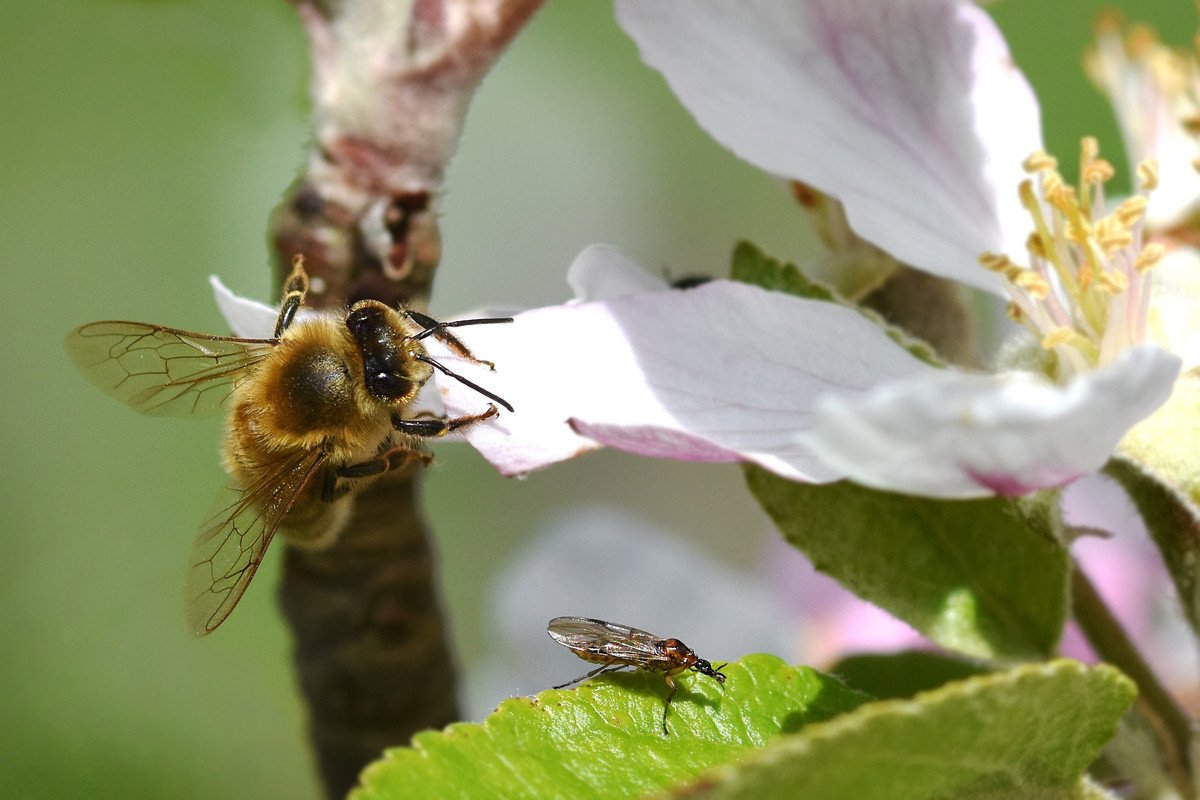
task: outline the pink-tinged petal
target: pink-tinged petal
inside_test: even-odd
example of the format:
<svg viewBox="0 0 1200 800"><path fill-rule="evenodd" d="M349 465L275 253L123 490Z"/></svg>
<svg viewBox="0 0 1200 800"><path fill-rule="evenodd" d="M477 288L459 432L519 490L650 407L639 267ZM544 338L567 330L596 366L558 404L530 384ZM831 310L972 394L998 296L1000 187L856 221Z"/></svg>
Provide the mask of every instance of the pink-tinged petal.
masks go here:
<svg viewBox="0 0 1200 800"><path fill-rule="evenodd" d="M1180 366L1180 358L1157 346L1145 345L1131 349L1110 365L1078 377L1063 388L1048 384L1040 378L1013 373L991 376L947 372L881 386L869 395L852 398L827 396L818 405L816 430L807 442L822 457L860 483L878 488L937 497L970 497L994 494L1020 494L1039 488L1061 486L1102 467L1128 429L1158 408L1169 396Z"/></svg>
<svg viewBox="0 0 1200 800"><path fill-rule="evenodd" d="M736 462L742 460L737 452L714 444L702 437L690 435L686 432L651 426L597 424L571 419L571 427L579 434L609 447L644 456L688 461L722 463Z"/></svg>
<svg viewBox="0 0 1200 800"><path fill-rule="evenodd" d="M699 288L642 293L604 301L538 309L519 314L513 324L462 328L459 334L478 356L497 362L494 370L446 357L465 376L510 402L516 411L467 430L467 439L506 475L519 474L572 457L599 445L583 431L634 453L688 460L749 461L796 480L829 481L842 477L815 457L799 438L812 424L812 407L817 397L832 390L852 397L882 382L938 372L894 344L878 327L848 307L802 299L727 281L714 281ZM477 413L487 400L441 381L448 414Z"/></svg>
<svg viewBox="0 0 1200 800"><path fill-rule="evenodd" d="M843 201L855 232L912 266L1000 294L999 279L976 266L983 251L1022 253L1030 225L1016 197L1024 159L1041 145L1039 105L1023 74L1014 65L1003 37L986 13L966 0L807 0L783 3L772 0L617 0L618 20L638 45L644 60L663 74L676 95L713 137L744 159L776 175L805 182Z"/></svg>

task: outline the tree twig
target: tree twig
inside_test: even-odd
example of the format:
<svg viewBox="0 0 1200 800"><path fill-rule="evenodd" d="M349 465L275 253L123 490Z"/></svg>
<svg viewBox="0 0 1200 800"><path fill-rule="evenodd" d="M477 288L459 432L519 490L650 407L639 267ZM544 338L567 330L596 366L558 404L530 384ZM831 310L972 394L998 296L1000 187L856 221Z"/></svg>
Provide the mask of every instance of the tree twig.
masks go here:
<svg viewBox="0 0 1200 800"><path fill-rule="evenodd" d="M309 37L313 62L314 141L306 169L274 216L271 234L280 268L302 254L312 282L309 299L316 307L339 308L366 297L423 309L427 304L440 251L435 208L447 164L456 148L470 97L493 63L541 4L541 0L295 0ZM295 662L311 718L311 733L327 796L342 797L355 784L359 771L389 745L405 744L416 730L447 725L458 716L452 661L438 599L429 530L418 509L417 469L386 475L359 494L351 523L332 549L314 552L288 547L281 603L296 639Z"/></svg>

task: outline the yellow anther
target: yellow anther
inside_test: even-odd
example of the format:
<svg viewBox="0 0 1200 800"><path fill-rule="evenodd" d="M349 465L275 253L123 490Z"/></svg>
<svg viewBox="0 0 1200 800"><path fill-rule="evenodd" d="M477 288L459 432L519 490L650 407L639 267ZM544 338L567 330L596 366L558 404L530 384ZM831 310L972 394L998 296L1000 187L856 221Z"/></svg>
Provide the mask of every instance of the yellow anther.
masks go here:
<svg viewBox="0 0 1200 800"><path fill-rule="evenodd" d="M1159 38L1153 27L1145 24L1138 24L1131 27L1126 39L1126 48L1130 56L1135 59L1145 57L1147 53L1159 44Z"/></svg>
<svg viewBox="0 0 1200 800"><path fill-rule="evenodd" d="M1164 257L1166 251L1163 245L1156 243L1152 243L1145 246L1141 253L1137 256L1134 266L1135 270L1141 275L1156 266Z"/></svg>
<svg viewBox="0 0 1200 800"><path fill-rule="evenodd" d="M1002 273L1012 265L1011 260L1005 254L997 254L989 252L985 252L978 257L978 261L983 268L989 271L997 273Z"/></svg>
<svg viewBox="0 0 1200 800"><path fill-rule="evenodd" d="M1146 210L1148 203L1148 197L1139 194L1128 197L1114 210L1112 217L1123 226L1131 227L1140 221Z"/></svg>
<svg viewBox="0 0 1200 800"><path fill-rule="evenodd" d="M1094 18L1092 24L1094 33L1098 36L1115 34L1120 32L1125 26L1125 17L1121 12L1113 8L1104 8Z"/></svg>
<svg viewBox="0 0 1200 800"><path fill-rule="evenodd" d="M1097 158L1089 163L1087 163L1082 172L1083 181L1086 183L1104 183L1111 179L1115 173L1114 167L1106 160Z"/></svg>
<svg viewBox="0 0 1200 800"><path fill-rule="evenodd" d="M1102 239L1113 234L1113 232L1121 228L1119 221L1115 219L1115 215L1110 215L1095 221L1093 228L1094 235L1098 239Z"/></svg>
<svg viewBox="0 0 1200 800"><path fill-rule="evenodd" d="M1114 228L1103 235L1097 234L1097 240L1105 254L1109 255L1121 249L1132 246L1134 242L1134 238L1131 232L1125 228Z"/></svg>
<svg viewBox="0 0 1200 800"><path fill-rule="evenodd" d="M1097 280L1098 288L1108 292L1113 295L1119 295L1126 291L1129 284L1129 280L1125 275L1118 272L1107 271L1102 273Z"/></svg>
<svg viewBox="0 0 1200 800"><path fill-rule="evenodd" d="M1194 115L1189 115L1181 118L1180 123L1187 133L1193 136L1200 135L1200 116Z"/></svg>
<svg viewBox="0 0 1200 800"><path fill-rule="evenodd" d="M1028 272L1028 270L1015 264L1010 264L1004 271L1002 274L1005 279L1015 284L1017 283L1021 276Z"/></svg>
<svg viewBox="0 0 1200 800"><path fill-rule="evenodd" d="M1123 223L1116 212L1114 214L1103 218L1096 222L1094 228L1094 237L1104 253L1109 254L1119 249L1133 245L1134 238L1129 226Z"/></svg>
<svg viewBox="0 0 1200 800"><path fill-rule="evenodd" d="M1055 329L1046 334L1043 338L1041 343L1043 348L1050 349L1060 345L1066 344L1076 337L1076 333L1073 329L1064 326Z"/></svg>
<svg viewBox="0 0 1200 800"><path fill-rule="evenodd" d="M1044 241L1038 233L1035 232L1030 234L1026 241L1026 250L1035 258L1040 258L1044 259L1048 257Z"/></svg>
<svg viewBox="0 0 1200 800"><path fill-rule="evenodd" d="M1030 270L1020 270L1015 273L1006 275L1013 284L1035 299L1043 299L1049 294L1050 288L1048 284L1041 276Z"/></svg>
<svg viewBox="0 0 1200 800"><path fill-rule="evenodd" d="M1063 183L1061 177L1054 173L1048 173L1054 176L1054 181L1047 177L1043 186L1043 192L1046 199L1054 208L1068 217L1079 207L1077 194L1074 188Z"/></svg>
<svg viewBox="0 0 1200 800"><path fill-rule="evenodd" d="M1018 186L1018 193L1022 206L1031 212L1038 208L1038 199L1031 179L1023 179Z"/></svg>
<svg viewBox="0 0 1200 800"><path fill-rule="evenodd" d="M1147 158L1138 164L1137 169L1137 174L1140 186L1142 191L1150 192L1157 188L1159 180L1157 159L1152 158Z"/></svg>
<svg viewBox="0 0 1200 800"><path fill-rule="evenodd" d="M1026 172L1031 174L1039 172L1051 171L1057 169L1057 160L1043 151L1034 151L1023 163L1023 167Z"/></svg>
<svg viewBox="0 0 1200 800"><path fill-rule="evenodd" d="M1111 163L1100 157L1098 141L1091 137L1081 140L1081 172L1078 186L1068 184L1057 170L1054 159L1042 152L1034 153L1023 163L1027 172L1037 174L1022 181L1019 188L1020 203L1030 213L1034 229L1025 242L1032 268L1019 266L1003 255L987 252L978 260L987 270L1004 275L1008 294L1014 299L1006 306L1006 315L1040 337L1045 348L1055 351L1059 369L1067 375L1100 365L1101 341L1105 341L1105 356L1143 338L1145 306L1126 307L1132 300L1143 298L1143 282L1137 274L1151 268L1165 256L1161 245L1143 246L1143 229L1148 207L1148 192L1158 184L1158 165L1149 158L1137 168L1142 191L1114 206L1106 201L1103 184L1115 174ZM1114 314L1122 321L1120 328L1109 327Z"/></svg>

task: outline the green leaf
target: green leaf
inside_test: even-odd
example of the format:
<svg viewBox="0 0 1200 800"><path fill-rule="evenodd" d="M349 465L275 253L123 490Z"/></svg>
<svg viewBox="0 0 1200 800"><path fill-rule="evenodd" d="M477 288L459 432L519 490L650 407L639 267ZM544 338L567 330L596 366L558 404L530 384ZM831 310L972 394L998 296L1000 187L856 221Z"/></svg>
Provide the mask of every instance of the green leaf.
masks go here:
<svg viewBox="0 0 1200 800"><path fill-rule="evenodd" d="M892 653L872 653L853 655L840 660L828 670L848 685L880 699L898 699L911 697L918 692L932 690L949 682L988 673L994 669L977 663L948 655L920 650L911 650Z"/></svg>
<svg viewBox="0 0 1200 800"><path fill-rule="evenodd" d="M1045 493L1019 499L993 498L965 501L936 500L869 489L846 481L821 486L791 482L756 467L745 468L751 490L788 540L807 555L814 565L860 597L888 611L943 647L976 657L1043 657L1055 651L1068 611L1069 553L1059 543L1056 496Z"/></svg>
<svg viewBox="0 0 1200 800"><path fill-rule="evenodd" d="M945 366L945 362L932 346L897 327L888 324L879 313L847 300L827 285L808 276L797 266L781 262L770 257L750 242L742 241L736 246L732 257L731 279L755 285L768 290L782 292L809 299L837 303L852 308L885 331L888 337L919 359L931 365L939 367Z"/></svg>
<svg viewBox="0 0 1200 800"><path fill-rule="evenodd" d="M689 672L676 678L681 686L670 707L668 736L662 732L661 719L667 688L662 674L642 672L605 675L572 690L548 690L532 698L508 698L481 724L455 724L440 732L424 732L414 737L412 747L393 749L363 773L361 786L351 794L352 800L446 797L607 797L636 796L662 789L713 766L734 760L769 740L857 707L870 698L809 668L790 666L772 655L751 655L727 666L724 686L708 677Z"/></svg>
<svg viewBox="0 0 1200 800"><path fill-rule="evenodd" d="M969 679L905 700L880 701L774 741L731 764L714 769L675 789L674 793L715 798L803 798L807 800L854 798L887 798L893 800L1076 798L1106 796L1080 777L1112 735L1137 693L1133 683L1111 666L1088 667L1072 661L1062 661L1024 665L1008 671Z"/></svg>
<svg viewBox="0 0 1200 800"><path fill-rule="evenodd" d="M1200 577L1196 574L1200 566L1200 509L1186 496L1145 465L1122 457L1113 457L1105 467L1105 473L1120 483L1134 503L1159 549L1173 581L1185 615L1194 631L1200 632Z"/></svg>
<svg viewBox="0 0 1200 800"><path fill-rule="evenodd" d="M794 265L783 263L771 258L749 241L741 241L736 246L732 257L731 276L733 280L752 284L768 290L782 292L810 299L842 303L846 303L830 287L810 278Z"/></svg>

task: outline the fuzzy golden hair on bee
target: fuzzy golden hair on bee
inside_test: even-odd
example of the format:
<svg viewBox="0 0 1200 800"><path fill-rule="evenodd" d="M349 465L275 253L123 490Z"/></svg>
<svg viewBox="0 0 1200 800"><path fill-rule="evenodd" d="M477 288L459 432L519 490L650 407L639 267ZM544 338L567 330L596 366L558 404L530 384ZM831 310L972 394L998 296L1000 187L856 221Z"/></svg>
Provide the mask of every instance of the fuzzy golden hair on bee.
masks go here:
<svg viewBox="0 0 1200 800"><path fill-rule="evenodd" d="M328 546L348 517L351 497L371 479L412 462L428 464L432 457L421 449L421 442L496 417L499 405L512 412L505 400L453 372L428 354L421 341L433 336L458 357L481 363L448 329L462 326L511 322L511 317L439 322L419 313L366 299L343 311L300 315L309 284L299 257L286 283L272 339L249 339L199 334L145 323L117 321L91 323L74 330L65 341L68 354L91 383L147 415L197 416L223 409L227 414L222 457L232 482L196 538L186 585L188 625L201 636L221 625L241 598L276 532L301 546ZM413 413L412 406L436 370L490 399L478 413L450 418Z"/></svg>

